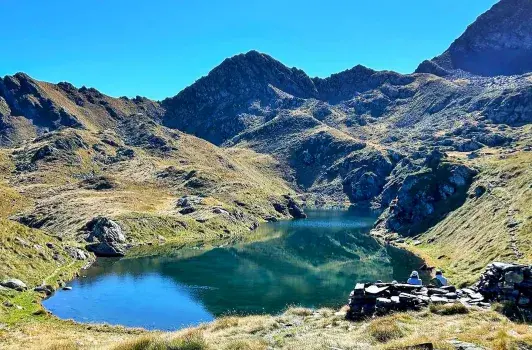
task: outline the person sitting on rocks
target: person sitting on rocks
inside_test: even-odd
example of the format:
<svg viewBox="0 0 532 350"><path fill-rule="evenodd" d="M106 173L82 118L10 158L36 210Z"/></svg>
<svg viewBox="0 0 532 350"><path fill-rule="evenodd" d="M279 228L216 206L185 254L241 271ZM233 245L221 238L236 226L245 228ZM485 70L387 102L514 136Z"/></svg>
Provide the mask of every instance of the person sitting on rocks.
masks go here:
<svg viewBox="0 0 532 350"><path fill-rule="evenodd" d="M408 284L413 285L421 285L423 284L421 279L419 277L419 273L416 271L412 271L412 272L409 279L407 281Z"/></svg>
<svg viewBox="0 0 532 350"><path fill-rule="evenodd" d="M448 284L447 280L443 275L442 271L439 269L437 269L435 273L435 277L433 280L438 287L447 286Z"/></svg>

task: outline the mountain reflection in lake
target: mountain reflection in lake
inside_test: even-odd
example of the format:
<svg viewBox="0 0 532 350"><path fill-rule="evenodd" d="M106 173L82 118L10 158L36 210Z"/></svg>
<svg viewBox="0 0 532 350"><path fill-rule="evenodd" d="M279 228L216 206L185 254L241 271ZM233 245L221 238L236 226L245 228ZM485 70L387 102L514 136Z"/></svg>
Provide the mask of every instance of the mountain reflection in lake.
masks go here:
<svg viewBox="0 0 532 350"><path fill-rule="evenodd" d="M406 280L410 271L423 263L416 257L407 252L382 246L367 234L375 220L375 215L368 211L308 210L309 219L264 224L253 235L254 240L215 248L182 248L148 257L120 259L99 259L96 264L83 274L87 276L71 282L72 291L59 291L44 303L45 307L59 317L84 322L97 322L166 330L174 329L207 321L224 314L278 313L292 305L311 307L339 307L344 304L356 281Z"/></svg>

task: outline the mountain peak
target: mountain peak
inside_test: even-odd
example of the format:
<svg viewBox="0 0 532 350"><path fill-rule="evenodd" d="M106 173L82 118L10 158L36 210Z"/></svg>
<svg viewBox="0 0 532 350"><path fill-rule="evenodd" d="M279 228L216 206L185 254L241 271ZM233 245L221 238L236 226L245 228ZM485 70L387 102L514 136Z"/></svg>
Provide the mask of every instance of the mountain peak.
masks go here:
<svg viewBox="0 0 532 350"><path fill-rule="evenodd" d="M512 75L521 74L532 71L532 0L501 0L485 13L478 17L476 21L468 27L464 33L457 39L450 46L443 54L432 59L432 65L424 61L415 72L422 73L432 73L441 75L450 70L461 70L481 76Z"/></svg>
<svg viewBox="0 0 532 350"><path fill-rule="evenodd" d="M168 111L164 119L165 125L176 128L206 139L216 144L220 144L235 135L246 127L246 122L239 119L238 115L248 110L250 104L258 103L263 106L276 104L278 97L273 91L281 91L291 96L303 98L316 97L318 93L312 79L301 70L294 68L290 68L266 54L253 50L226 59L219 65L209 72L207 76L203 77L174 97L164 100L163 104ZM223 121L231 127L223 128L219 127Z"/></svg>

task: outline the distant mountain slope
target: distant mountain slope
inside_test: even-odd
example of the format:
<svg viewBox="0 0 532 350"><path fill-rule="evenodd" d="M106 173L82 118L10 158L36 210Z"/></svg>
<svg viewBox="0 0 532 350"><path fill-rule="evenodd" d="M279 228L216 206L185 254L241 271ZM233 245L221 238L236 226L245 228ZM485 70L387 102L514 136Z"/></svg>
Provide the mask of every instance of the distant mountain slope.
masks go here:
<svg viewBox="0 0 532 350"><path fill-rule="evenodd" d="M173 97L158 102L139 97L132 99L106 96L91 88L77 88L67 83L53 84L37 81L22 73L0 79L0 146L12 146L40 142L67 128L87 131L116 147L114 159L127 161L128 147L138 147L151 156L172 158L180 149L175 140L183 137L176 129L230 150L251 150L273 157L280 165L276 176L282 176L294 190L306 194L310 204L343 203L372 204L383 209L388 207L409 174L435 171L425 176L416 177L415 182L430 179L426 194L436 205L449 196L436 193L435 183L440 172L446 176L462 167L455 164L430 164L435 154L459 152L466 157L479 157L484 149L512 149L526 138L525 127L532 122L532 74L486 77L471 74L455 75L439 74L460 67L440 65L435 61L422 64L431 73L403 74L387 71L377 71L359 65L326 78L311 78L303 70L287 67L267 54L251 51L227 59L205 76ZM473 24L451 47L449 55L467 47L494 57L488 50L513 50L527 56L530 21L526 21L531 0L502 0ZM34 156L55 159L54 151L65 146L60 143L43 148ZM425 207L428 216L434 213ZM414 195L405 189L405 195ZM62 160L73 162L71 157Z"/></svg>
<svg viewBox="0 0 532 350"><path fill-rule="evenodd" d="M487 76L523 74L532 71L532 0L501 0L488 11L480 16L467 29L443 54L421 64L416 71L445 75L446 71L458 69L478 75Z"/></svg>
<svg viewBox="0 0 532 350"><path fill-rule="evenodd" d="M141 97L137 97L133 99L123 98L116 99L102 94L94 88L83 87L79 89L68 83L52 84L35 80L23 73L18 73L13 76L7 76L0 80L0 145L14 145L22 141L29 140L44 133L66 127L71 127L92 130L102 130L116 127L120 121L131 115L142 114L156 120L162 113L158 103Z"/></svg>
<svg viewBox="0 0 532 350"><path fill-rule="evenodd" d="M305 98L316 97L318 93L312 80L302 71L295 68L288 68L278 61L267 55L254 51L225 59L220 65L213 69L210 73L182 91L176 96L165 100L161 103L166 109L166 113L163 119L163 124L169 127L176 128L203 138L215 144L220 144L244 130L262 123L271 118L275 109L282 106L289 107L296 103L298 98Z"/></svg>

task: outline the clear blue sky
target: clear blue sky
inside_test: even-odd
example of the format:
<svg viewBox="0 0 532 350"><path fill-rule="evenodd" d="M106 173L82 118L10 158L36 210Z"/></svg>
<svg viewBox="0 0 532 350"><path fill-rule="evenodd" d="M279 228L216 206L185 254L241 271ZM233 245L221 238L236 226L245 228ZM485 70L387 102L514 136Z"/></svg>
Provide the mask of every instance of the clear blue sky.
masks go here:
<svg viewBox="0 0 532 350"><path fill-rule="evenodd" d="M324 77L360 64L376 69L386 69L409 73L423 60L439 54L479 15L491 7L497 0L327 0L270 0L266 1L242 0L98 0L88 1L66 0L0 0L0 12L2 16L2 33L0 37L0 76L22 71L37 79L54 82L68 81L79 87L86 84L112 96L130 96L141 95L156 99L172 96L208 72L225 58L252 49L267 53L289 66L295 66L304 70L311 76Z"/></svg>

